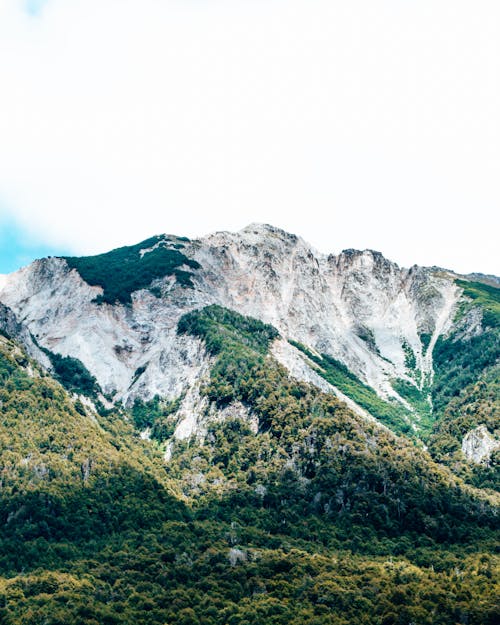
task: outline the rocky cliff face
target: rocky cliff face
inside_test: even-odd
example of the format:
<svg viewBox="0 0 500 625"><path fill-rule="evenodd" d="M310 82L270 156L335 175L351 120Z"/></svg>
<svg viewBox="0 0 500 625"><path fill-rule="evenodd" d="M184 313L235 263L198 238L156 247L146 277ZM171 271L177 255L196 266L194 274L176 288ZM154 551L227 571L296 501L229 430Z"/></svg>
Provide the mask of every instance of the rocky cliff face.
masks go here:
<svg viewBox="0 0 500 625"><path fill-rule="evenodd" d="M157 395L172 399L184 395L193 403L193 390L207 372L209 360L200 341L188 336L179 336L176 331L178 319L187 311L215 303L275 325L284 339L291 338L339 360L382 397L393 397L404 403L390 382L400 378L417 387L423 387L432 376L432 350L438 338L449 330L461 292L448 272L418 267L403 270L375 251L346 250L337 256L318 253L299 237L267 225L252 225L237 233L220 232L185 244L183 253L201 266L192 272L192 287L180 284L172 275L154 280L150 289L134 291L131 305L94 302L103 288L89 285L64 259L51 258L40 260L4 278L0 284L0 300L13 311L23 327L31 332L41 346L62 355L70 355L82 361L109 397L130 404L136 398L149 399ZM314 372L306 361L298 368L296 355L279 346L275 353L297 376L314 380Z"/></svg>
<svg viewBox="0 0 500 625"><path fill-rule="evenodd" d="M387 379L407 376L405 361L409 349L414 354L418 371L429 375L432 370L432 348L438 337L449 329L453 311L460 294L449 275L422 268L402 269L376 252L347 250L336 256L324 256L314 251L301 239L271 227L258 225L249 227L237 234L220 233L193 244L196 257L203 269L197 273L197 286L201 289L208 287L218 303L273 324L286 337L290 337L336 357L381 394L395 395ZM429 350L422 343L421 334L430 334Z"/></svg>
<svg viewBox="0 0 500 625"><path fill-rule="evenodd" d="M7 337L15 340L22 345L28 355L35 359L44 367L48 370L52 369L49 357L36 345L28 329L19 322L11 309L0 303L0 333Z"/></svg>
<svg viewBox="0 0 500 625"><path fill-rule="evenodd" d="M500 442L492 436L484 425L481 425L476 428L467 432L462 441L462 452L469 461L478 464L484 463L488 464L491 456L494 451L500 448Z"/></svg>

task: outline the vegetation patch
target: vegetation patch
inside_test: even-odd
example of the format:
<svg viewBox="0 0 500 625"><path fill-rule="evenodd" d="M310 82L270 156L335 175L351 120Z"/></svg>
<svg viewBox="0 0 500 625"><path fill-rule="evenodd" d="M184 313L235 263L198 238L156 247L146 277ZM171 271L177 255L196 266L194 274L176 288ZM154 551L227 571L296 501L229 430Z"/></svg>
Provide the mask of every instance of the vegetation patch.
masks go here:
<svg viewBox="0 0 500 625"><path fill-rule="evenodd" d="M498 363L500 358L500 334L497 329L484 332L467 340L454 340L453 336L438 339L433 352L433 361L435 373L432 391L433 402L436 412L441 413L449 402L454 398L459 396L468 385L477 381L483 372Z"/></svg>
<svg viewBox="0 0 500 625"><path fill-rule="evenodd" d="M500 289L488 284L456 279L456 284L462 288L466 296L473 300L475 304L481 306L483 310L483 317L484 325L498 328L500 325Z"/></svg>
<svg viewBox="0 0 500 625"><path fill-rule="evenodd" d="M333 396L291 378L286 370L262 350L264 344L275 334L270 327L232 312L210 308L191 313L179 322L179 331L195 331L197 336L210 339L210 351L216 359L204 394L219 405L238 400L248 407L259 420L259 430L256 436L242 419L229 419L209 425L205 443L201 444L194 439L178 445L168 466L169 474L183 486L183 494L199 506L212 501L219 502L218 515L234 516L236 509L261 506L266 510L281 510L279 523L294 525L316 510L328 510L327 516L332 523L351 526L361 519L385 532L409 530L425 508L438 505L449 522L431 530L439 532L452 521L444 500L430 502L445 485L446 479L437 466L428 463L428 456L411 442L402 438L396 442L394 435L355 415ZM247 334L253 323L259 339L252 342ZM419 480L408 480L417 465L420 476ZM220 500L226 497L231 501L221 511Z"/></svg>
<svg viewBox="0 0 500 625"><path fill-rule="evenodd" d="M175 414L180 408L182 397L169 401L161 398L157 395L152 399L148 401L144 401L138 398L134 402L131 412L135 426L142 431L149 429L151 438L161 443L169 439L174 433L177 422Z"/></svg>
<svg viewBox="0 0 500 625"><path fill-rule="evenodd" d="M215 355L226 352L239 346L247 347L261 354L267 354L270 342L279 336L278 331L272 326L255 319L247 317L217 305L212 305L201 310L188 313L181 318L178 325L178 331L182 334L190 334L203 339L210 354Z"/></svg>
<svg viewBox="0 0 500 625"><path fill-rule="evenodd" d="M393 389L414 408L418 418L413 417L418 428L418 434L421 439L426 440L433 427L434 421L432 405L430 398L430 389L426 386L421 390L417 387L406 380L400 379L396 379L391 382Z"/></svg>
<svg viewBox="0 0 500 625"><path fill-rule="evenodd" d="M327 354L316 355L299 342L290 340L291 344L302 352L319 367L316 372L376 418L397 433L412 435L412 429L407 420L411 414L401 403L385 401L378 396L375 391L366 385L342 363Z"/></svg>
<svg viewBox="0 0 500 625"><path fill-rule="evenodd" d="M170 239L163 236L156 236L135 245L123 247L100 255L84 257L64 257L70 268L76 269L82 278L92 286L99 286L103 288L103 294L98 296L95 301L99 303L107 303L112 304L119 303L127 305L131 303L131 294L135 291L149 287L153 280L162 278L169 275L174 276L179 284L185 287L192 287L192 272L180 268L186 266L192 269L198 269L201 265L182 253L183 243L186 239Z"/></svg>
<svg viewBox="0 0 500 625"><path fill-rule="evenodd" d="M416 366L416 361L415 356L413 350L409 344L405 340L402 345L402 348L405 354L405 367L413 372Z"/></svg>
<svg viewBox="0 0 500 625"><path fill-rule="evenodd" d="M420 333L419 336L422 346L422 351L424 354L427 350L430 344L432 338L432 334L430 333Z"/></svg>
<svg viewBox="0 0 500 625"><path fill-rule="evenodd" d="M429 450L435 458L453 468L453 471L475 486L485 488L498 489L500 482L500 450L494 452L488 464L474 465L467 461L461 451L461 443L466 433L480 425L486 426L490 433L500 437L500 366L495 366L487 370L475 381L461 389L460 393L451 399L444 408L439 420L435 425L428 442Z"/></svg>
<svg viewBox="0 0 500 625"><path fill-rule="evenodd" d="M500 374L500 291L496 287L480 283L457 280L457 284L464 289L464 295L474 301L460 303L459 321L471 307L480 307L483 313L481 333L471 337L464 337L461 327L445 337L439 337L433 352L434 377L432 389L432 398L435 414L435 424L429 440L429 449L435 458L453 468L456 473L475 486L498 488L500 473L500 454L494 454L489 465L473 466L466 461L461 451L461 443L465 434L479 425L484 425L493 433L498 427L499 420Z"/></svg>
<svg viewBox="0 0 500 625"><path fill-rule="evenodd" d="M54 370L54 378L58 381L70 392L84 395L95 399L100 392L101 394L101 389L95 378L79 359L69 356L62 356L47 349L39 346L42 351L49 357Z"/></svg>

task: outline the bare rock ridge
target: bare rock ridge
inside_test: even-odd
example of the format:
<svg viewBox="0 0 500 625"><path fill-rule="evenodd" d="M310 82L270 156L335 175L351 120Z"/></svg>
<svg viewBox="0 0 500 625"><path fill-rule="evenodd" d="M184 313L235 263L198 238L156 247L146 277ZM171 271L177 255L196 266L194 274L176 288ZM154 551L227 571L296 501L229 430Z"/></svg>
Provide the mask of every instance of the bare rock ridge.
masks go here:
<svg viewBox="0 0 500 625"><path fill-rule="evenodd" d="M485 463L488 464L493 451L500 448L500 442L492 436L484 425L481 425L476 428L467 432L462 441L462 451L466 458L470 461L477 464Z"/></svg>
<svg viewBox="0 0 500 625"><path fill-rule="evenodd" d="M6 277L0 282L0 301L11 309L18 322L42 347L61 355L79 358L109 397L130 404L137 398L148 400L157 395L172 399L184 396L182 436L195 431L199 382L209 374L209 359L200 340L176 334L178 319L187 312L214 303L274 325L284 339L292 339L340 361L380 396L406 402L394 389L391 380L401 379L421 390L433 376L432 350L439 337L450 330L461 293L451 272L415 266L406 270L373 251L345 250L337 256L318 253L301 238L269 225L253 224L236 233L220 232L192 241L162 235L153 246L148 244L139 256L145 258L161 245L179 248L191 264L178 269L190 269L189 283L182 284L173 274L154 279L149 286L130 293L131 305L95 301L104 288L87 283L63 258L44 258ZM321 385L306 359L298 366L299 352L280 346L273 353L295 375Z"/></svg>
<svg viewBox="0 0 500 625"><path fill-rule="evenodd" d="M9 338L14 339L24 347L28 355L42 364L46 369L51 370L51 361L47 356L36 344L28 329L20 323L11 309L0 303L0 333Z"/></svg>

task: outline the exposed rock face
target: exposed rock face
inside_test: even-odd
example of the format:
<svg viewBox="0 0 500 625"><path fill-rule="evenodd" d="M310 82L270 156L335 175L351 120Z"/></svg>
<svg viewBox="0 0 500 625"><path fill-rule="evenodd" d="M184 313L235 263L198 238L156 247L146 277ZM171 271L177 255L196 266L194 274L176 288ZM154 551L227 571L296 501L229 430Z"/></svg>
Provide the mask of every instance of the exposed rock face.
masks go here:
<svg viewBox="0 0 500 625"><path fill-rule="evenodd" d="M173 399L189 388L200 376L206 360L204 349L200 341L187 336L178 336L176 332L177 322L182 313L194 306L186 297L192 295L188 289L176 288L176 298L158 299L147 291L136 292L132 308L121 305L97 305L93 300L101 292L101 288L88 286L75 270L69 270L64 259L49 258L38 261L8 277L1 298L13 303L23 323L44 347L65 356L70 355L81 360L98 381L105 393L115 394L116 398L127 402L135 397L149 399L157 394Z"/></svg>
<svg viewBox="0 0 500 625"><path fill-rule="evenodd" d="M204 410L202 398L196 399L196 385L208 370L208 359L200 340L176 334L177 321L186 311L215 303L273 324L285 338L292 338L340 360L382 396L398 397L389 381L399 377L418 385L432 374L432 349L438 337L449 330L460 292L447 272L416 267L401 269L377 252L346 250L337 256L320 254L298 237L273 227L256 224L236 233L221 232L187 243L182 253L201 264L192 277L194 288L185 288L170 276L153 283L157 296L145 289L132 293L132 306L99 304L93 301L103 289L86 284L75 269L70 270L65 260L56 258L43 259L3 279L0 285L0 300L12 309L23 326L35 336L39 344L55 352L79 358L95 377L105 392L128 404L137 397L149 399L157 394L172 399L186 393L181 412L185 415ZM274 354L299 377L324 385L310 367L281 345ZM183 438L197 425L186 420L177 433ZM411 352L419 378L411 377L406 361ZM427 348L421 341L422 332L431 336Z"/></svg>
<svg viewBox="0 0 500 625"><path fill-rule="evenodd" d="M24 347L28 355L40 362L46 369L51 369L51 364L49 359L35 343L29 331L23 325L19 323L13 311L6 306L0 303L0 332L4 334L9 338L15 339Z"/></svg>
<svg viewBox="0 0 500 625"><path fill-rule="evenodd" d="M484 284L493 286L500 287L500 277L494 275L488 274L477 273L473 273L465 276L465 278L475 281L484 283Z"/></svg>
<svg viewBox="0 0 500 625"><path fill-rule="evenodd" d="M339 399L345 403L356 413L368 419L373 419L373 417L361 407L334 386L321 377L317 371L317 366L312 362L301 352L286 341L282 339L277 339L272 346L271 352L278 362L287 368L292 377L300 381L312 384L321 390L328 393L333 393Z"/></svg>
<svg viewBox="0 0 500 625"><path fill-rule="evenodd" d="M484 463L488 464L493 451L500 449L500 441L497 440L492 436L484 425L481 425L476 428L468 432L464 437L462 441L462 451L469 461L478 464Z"/></svg>
<svg viewBox="0 0 500 625"><path fill-rule="evenodd" d="M192 244L195 257L202 267L195 278L198 289L206 289L207 284L217 303L273 324L284 336L293 338L337 358L382 395L397 396L388 380L394 377L407 377L404 345L413 351L420 372L431 375L432 369L432 349L439 335L447 331L451 324L452 312L460 293L449 275L422 268L401 269L377 252L347 250L336 256L325 256L314 251L301 239L270 226L252 225L237 234L218 233ZM424 350L420 338L422 332L431 334L430 349Z"/></svg>

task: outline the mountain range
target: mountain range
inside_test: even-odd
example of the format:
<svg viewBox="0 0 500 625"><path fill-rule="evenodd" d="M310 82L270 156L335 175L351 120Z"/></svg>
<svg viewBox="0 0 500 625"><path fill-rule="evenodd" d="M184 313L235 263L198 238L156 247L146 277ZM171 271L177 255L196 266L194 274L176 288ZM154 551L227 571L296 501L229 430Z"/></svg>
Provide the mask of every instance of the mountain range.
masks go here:
<svg viewBox="0 0 500 625"><path fill-rule="evenodd" d="M0 623L186 623L229 624L270 623L479 624L496 622L499 436L499 278L478 273L465 276L438 267L401 268L376 251L348 249L337 255L318 253L301 238L269 225L253 224L236 233L220 232L195 240L167 234L92 257L47 257L0 279L0 501Z"/></svg>

